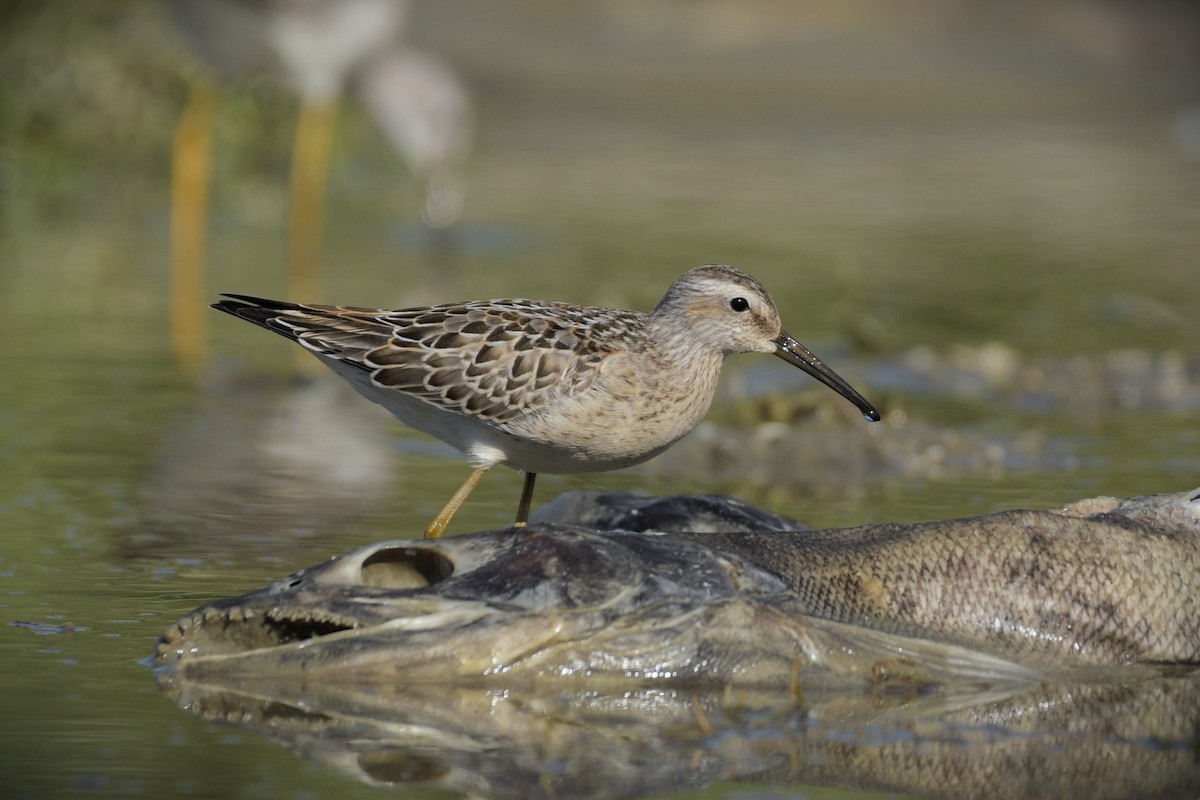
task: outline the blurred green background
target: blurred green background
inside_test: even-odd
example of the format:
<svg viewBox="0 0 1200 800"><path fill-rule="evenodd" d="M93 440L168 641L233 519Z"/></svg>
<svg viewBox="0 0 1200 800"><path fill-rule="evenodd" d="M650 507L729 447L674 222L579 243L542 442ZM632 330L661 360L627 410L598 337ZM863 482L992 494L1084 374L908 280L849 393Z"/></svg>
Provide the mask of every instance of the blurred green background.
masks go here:
<svg viewBox="0 0 1200 800"><path fill-rule="evenodd" d="M731 360L709 423L656 462L617 474L541 478L538 501L571 488L728 492L818 526L932 518L1063 503L1083 496L1184 490L1200 483L1200 18L1194 3L928 0L802 4L776 0L611 0L575 5L531 0L416 2L396 40L436 57L469 98L473 126L459 218L443 229L422 223L421 168L399 153L349 77L333 130L319 246L319 301L393 307L442 300L521 296L648 310L675 276L698 263L729 262L757 276L772 292L789 329L884 410L884 424L867 427L844 402L783 365L748 356ZM292 344L216 314L190 336L199 362L183 360L170 344L172 138L194 83L208 71L166 4L125 0L9 2L0 6L0 572L0 721L0 780L13 797L112 796L310 797L375 795L276 747L190 719L159 697L143 659L164 624L201 602L255 586L369 540L415 534L467 474L461 459L317 374L297 379ZM221 92L212 130L201 308L221 291L280 297L287 293L289 178L300 100L287 78L272 70L211 78ZM511 519L520 478L497 469L455 518L455 533L503 526Z"/></svg>

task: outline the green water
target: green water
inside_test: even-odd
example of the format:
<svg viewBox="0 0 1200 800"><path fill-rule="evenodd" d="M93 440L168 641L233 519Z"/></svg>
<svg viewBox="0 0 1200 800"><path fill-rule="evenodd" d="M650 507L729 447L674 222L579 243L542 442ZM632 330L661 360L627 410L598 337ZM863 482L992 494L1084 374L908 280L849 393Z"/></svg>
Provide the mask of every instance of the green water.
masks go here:
<svg viewBox="0 0 1200 800"><path fill-rule="evenodd" d="M964 396L886 377L917 344L944 356L956 346L1001 342L1029 362L1101 357L1119 347L1180 355L1191 392L1200 381L1200 162L1171 141L1170 121L1191 95L1171 71L1142 71L1012 29L896 32L860 19L861 33L815 28L797 45L775 34L767 46L713 45L649 23L517 3L507 10L456 2L420 17L415 36L442 50L475 90L480 131L463 219L450 254L429 251L404 168L352 102L339 120L327 205L322 281L327 301L370 306L515 294L648 310L675 275L700 262L731 262L758 276L774 295L788 330L906 423L1007 447L1032 431L1049 444L1030 460L984 469L712 478L702 468L648 467L614 474L542 478L539 499L573 488L735 493L774 511L824 526L959 516L1015 507L1048 507L1091 495L1181 491L1200 484L1200 409L1185 391L1172 402L1125 405L1060 392L1032 409L1001 395ZM370 540L415 534L467 473L462 461L348 393L288 382L294 356L284 340L212 312L210 357L199 379L183 374L167 348L168 158L171 129L186 88L171 32L156 6L93 4L41 12L29 4L9 11L0 112L0 700L0 777L7 797L366 797L380 794L264 740L183 714L160 696L144 660L165 624L204 601L244 591ZM286 92L260 83L231 92L217 126L207 264L209 290L282 296L287 158L295 107ZM453 521L457 533L499 527L511 520L520 478L497 469ZM727 385L799 385L783 364L748 355L729 363ZM739 797L751 788L727 784L672 796ZM735 419L731 389L712 412L717 421ZM899 436L895 415L875 437Z"/></svg>

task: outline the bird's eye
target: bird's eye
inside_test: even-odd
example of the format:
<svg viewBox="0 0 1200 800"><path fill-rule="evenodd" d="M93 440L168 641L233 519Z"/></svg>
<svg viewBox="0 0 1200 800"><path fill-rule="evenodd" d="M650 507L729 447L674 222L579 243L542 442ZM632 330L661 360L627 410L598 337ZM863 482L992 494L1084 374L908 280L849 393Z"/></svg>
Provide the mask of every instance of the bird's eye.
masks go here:
<svg viewBox="0 0 1200 800"><path fill-rule="evenodd" d="M736 312L745 312L749 310L750 305L747 299L741 296L733 298L730 302L730 308Z"/></svg>

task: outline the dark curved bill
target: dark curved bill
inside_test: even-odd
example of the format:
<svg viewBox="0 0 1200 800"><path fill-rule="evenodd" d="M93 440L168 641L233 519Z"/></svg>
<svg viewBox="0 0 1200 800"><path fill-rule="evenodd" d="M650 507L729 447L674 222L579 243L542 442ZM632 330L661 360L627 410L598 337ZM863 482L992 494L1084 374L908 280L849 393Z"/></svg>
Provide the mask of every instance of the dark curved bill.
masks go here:
<svg viewBox="0 0 1200 800"><path fill-rule="evenodd" d="M785 332L781 332L780 336L775 340L777 347L775 355L809 374L834 390L854 404L868 421L879 421L881 417L877 410L850 385L808 349Z"/></svg>

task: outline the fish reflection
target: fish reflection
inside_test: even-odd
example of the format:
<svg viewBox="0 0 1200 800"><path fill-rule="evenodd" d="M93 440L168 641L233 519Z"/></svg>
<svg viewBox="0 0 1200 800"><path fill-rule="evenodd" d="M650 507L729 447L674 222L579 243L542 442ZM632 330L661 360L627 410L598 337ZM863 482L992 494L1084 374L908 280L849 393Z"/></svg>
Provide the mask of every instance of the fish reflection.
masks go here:
<svg viewBox="0 0 1200 800"><path fill-rule="evenodd" d="M430 787L497 799L655 796L721 781L794 784L908 793L930 798L1183 797L1200 790L1200 770L1195 757L1200 716L1200 672L1103 683L1048 684L1005 693L949 690L923 695L810 690L802 697L742 690L714 692L643 688L630 691L599 691L583 687L550 689L384 684L279 684L266 677L249 681L237 691L192 682L168 687L168 694L192 713L262 735L368 785Z"/></svg>

